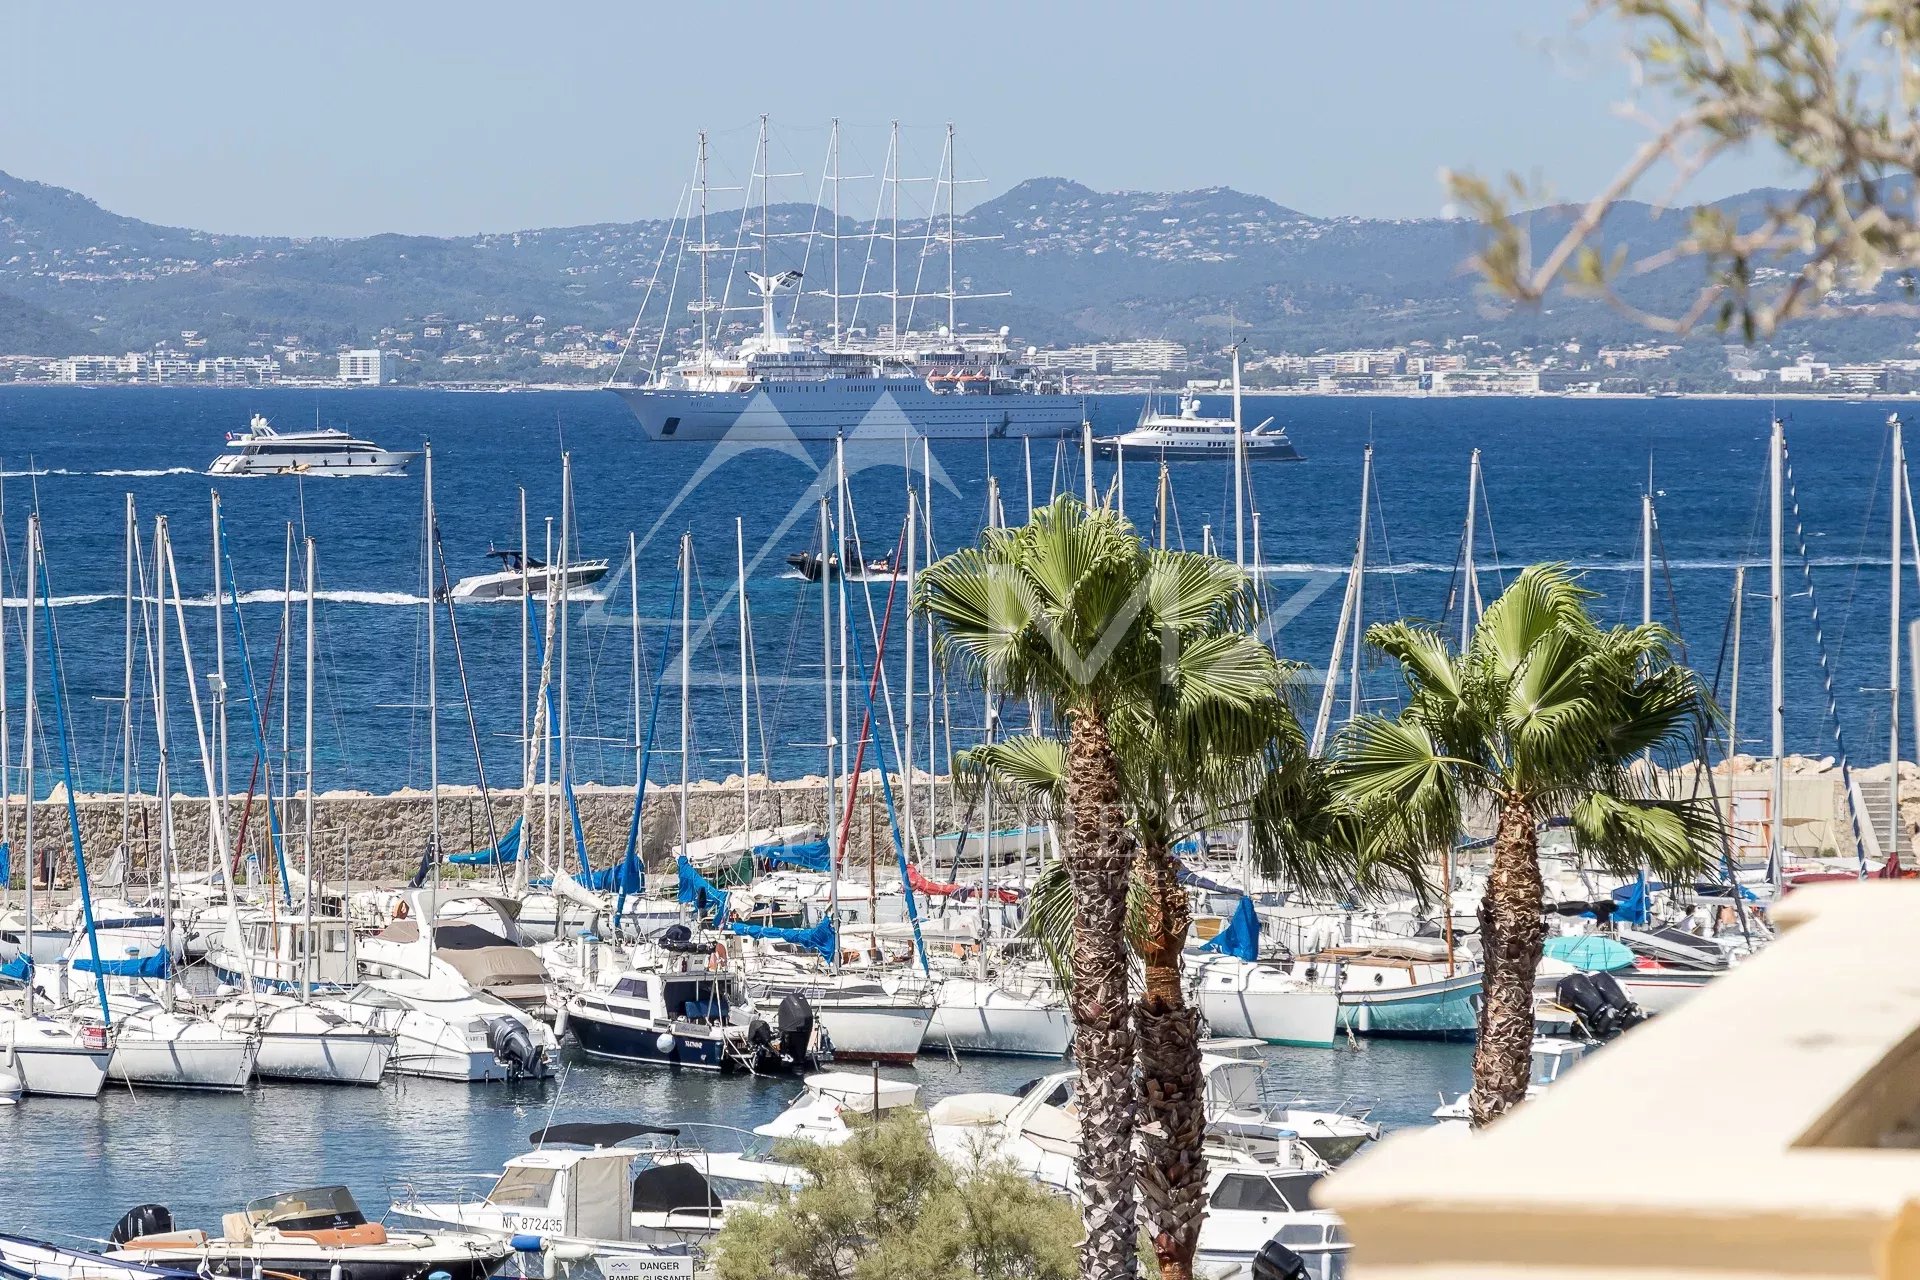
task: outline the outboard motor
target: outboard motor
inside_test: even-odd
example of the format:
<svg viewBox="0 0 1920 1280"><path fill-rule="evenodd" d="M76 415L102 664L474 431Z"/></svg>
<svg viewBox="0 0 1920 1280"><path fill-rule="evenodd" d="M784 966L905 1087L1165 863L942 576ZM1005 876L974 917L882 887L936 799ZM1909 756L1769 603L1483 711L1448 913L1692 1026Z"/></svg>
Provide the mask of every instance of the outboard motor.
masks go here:
<svg viewBox="0 0 1920 1280"><path fill-rule="evenodd" d="M141 1237L168 1234L174 1231L174 1219L169 1209L163 1205L150 1203L137 1206L123 1215L110 1232L109 1240L116 1245L125 1245L130 1241Z"/></svg>
<svg viewBox="0 0 1920 1280"><path fill-rule="evenodd" d="M1281 1243L1276 1235L1260 1248L1254 1258L1251 1268L1253 1280L1310 1280L1310 1274L1303 1259L1296 1253Z"/></svg>
<svg viewBox="0 0 1920 1280"><path fill-rule="evenodd" d="M1609 973L1571 973L1560 979L1555 988L1556 1001L1573 1011L1596 1040L1610 1039L1645 1018Z"/></svg>
<svg viewBox="0 0 1920 1280"><path fill-rule="evenodd" d="M814 1014L808 1001L796 991L784 996L777 1009L776 1014L780 1053L797 1069L803 1069L810 1060L814 1026Z"/></svg>
<svg viewBox="0 0 1920 1280"><path fill-rule="evenodd" d="M691 931L685 924L676 923L663 931L656 942L662 950L673 953L703 955L712 953L715 949L716 944L712 942L696 942L693 938Z"/></svg>
<svg viewBox="0 0 1920 1280"><path fill-rule="evenodd" d="M507 1064L512 1074L537 1074L542 1060L542 1051L533 1041L526 1028L514 1019L501 1017L489 1021L487 1025L487 1042L498 1060Z"/></svg>

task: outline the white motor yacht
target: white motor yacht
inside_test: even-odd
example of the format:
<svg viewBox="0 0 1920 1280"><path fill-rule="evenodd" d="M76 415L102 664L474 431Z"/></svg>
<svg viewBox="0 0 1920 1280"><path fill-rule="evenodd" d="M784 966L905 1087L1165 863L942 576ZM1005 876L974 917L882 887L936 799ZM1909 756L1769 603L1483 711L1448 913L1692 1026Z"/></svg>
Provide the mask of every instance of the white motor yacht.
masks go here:
<svg viewBox="0 0 1920 1280"><path fill-rule="evenodd" d="M229 432L226 453L212 461L206 474L215 477L227 477L291 475L325 477L404 475L409 464L420 455L415 451L390 451L338 429L316 427L311 430L284 432L276 430L263 415L253 414L247 432Z"/></svg>
<svg viewBox="0 0 1920 1280"><path fill-rule="evenodd" d="M552 1029L517 1007L451 978L369 980L348 995L324 999L318 1005L365 1029L394 1036L397 1044L389 1065L396 1073L467 1082L487 1082L551 1076L559 1046Z"/></svg>
<svg viewBox="0 0 1920 1280"><path fill-rule="evenodd" d="M849 1114L875 1119L916 1108L919 1086L913 1082L881 1077L878 1073L826 1072L804 1077L805 1090L781 1115L752 1129L756 1135L775 1140L802 1140L824 1145L837 1145L848 1140L855 1131L846 1121Z"/></svg>
<svg viewBox="0 0 1920 1280"><path fill-rule="evenodd" d="M489 549L486 556L501 561L499 570L462 578L453 585L450 592L438 592L444 598L449 595L454 601L519 600L529 595L544 599L558 588L570 594L600 581L608 573L609 563L603 559L571 561L565 566L550 565L518 549Z"/></svg>
<svg viewBox="0 0 1920 1280"><path fill-rule="evenodd" d="M402 980L432 979L455 983L499 999L540 1018L554 1013L544 965L516 924L519 904L512 899L478 890L409 890L402 899L405 910L377 933L353 941L358 970L363 977Z"/></svg>
<svg viewBox="0 0 1920 1280"><path fill-rule="evenodd" d="M1198 397L1189 393L1181 395L1177 413L1160 412L1150 399L1135 427L1117 436L1095 440L1095 449L1101 456L1176 461L1199 460L1231 460L1234 455L1236 429L1233 417L1202 417ZM1241 433L1240 441L1243 460L1299 461L1303 458L1283 429L1272 426L1270 417L1251 430Z"/></svg>
<svg viewBox="0 0 1920 1280"><path fill-rule="evenodd" d="M1205 1089L1204 1108L1209 1142L1259 1159L1274 1160L1295 1140L1328 1165L1338 1165L1383 1132L1368 1119L1368 1109L1348 1101L1337 1104L1313 1103L1303 1099L1269 1102L1266 1085L1268 1063L1257 1055L1262 1041L1217 1039L1202 1042L1201 1070Z"/></svg>
<svg viewBox="0 0 1920 1280"><path fill-rule="evenodd" d="M260 1078L336 1084L377 1085L397 1049L396 1033L366 1028L329 1009L284 995L248 994L220 1005L213 1016L218 1026L257 1037L259 1046L255 1069Z"/></svg>

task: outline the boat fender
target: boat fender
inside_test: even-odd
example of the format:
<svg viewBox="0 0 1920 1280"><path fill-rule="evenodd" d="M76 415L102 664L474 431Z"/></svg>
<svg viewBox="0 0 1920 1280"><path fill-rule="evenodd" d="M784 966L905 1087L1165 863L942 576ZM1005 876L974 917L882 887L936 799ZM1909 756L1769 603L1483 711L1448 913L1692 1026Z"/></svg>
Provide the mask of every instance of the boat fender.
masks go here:
<svg viewBox="0 0 1920 1280"><path fill-rule="evenodd" d="M556 1038L563 1038L567 1032L569 1021L568 1006L562 1005L555 1016L554 1029Z"/></svg>
<svg viewBox="0 0 1920 1280"><path fill-rule="evenodd" d="M656 1040L656 1049L662 1056L668 1056L673 1053L677 1043L676 1038L668 1033L661 1033Z"/></svg>
<svg viewBox="0 0 1920 1280"><path fill-rule="evenodd" d="M511 1237L510 1245L516 1252L535 1253L542 1251L544 1244L542 1236L534 1234L516 1234Z"/></svg>
<svg viewBox="0 0 1920 1280"><path fill-rule="evenodd" d="M337 1261L330 1266L328 1280L343 1280L343 1270Z"/></svg>

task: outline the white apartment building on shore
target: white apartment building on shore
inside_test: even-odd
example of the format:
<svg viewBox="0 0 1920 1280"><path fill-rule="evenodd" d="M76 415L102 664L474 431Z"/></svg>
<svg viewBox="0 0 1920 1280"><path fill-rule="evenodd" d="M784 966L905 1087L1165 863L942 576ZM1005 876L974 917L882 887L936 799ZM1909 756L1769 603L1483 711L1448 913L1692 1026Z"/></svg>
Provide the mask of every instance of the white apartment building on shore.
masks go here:
<svg viewBox="0 0 1920 1280"><path fill-rule="evenodd" d="M393 358L387 352L375 349L341 351L338 356L338 381L361 385L384 385L393 381L395 372Z"/></svg>

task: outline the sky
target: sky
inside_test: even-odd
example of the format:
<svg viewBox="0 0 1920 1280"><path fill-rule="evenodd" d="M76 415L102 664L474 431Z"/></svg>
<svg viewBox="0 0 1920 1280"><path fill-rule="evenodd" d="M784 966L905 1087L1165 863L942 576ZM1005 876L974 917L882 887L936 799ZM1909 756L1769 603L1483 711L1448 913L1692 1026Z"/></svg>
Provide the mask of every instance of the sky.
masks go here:
<svg viewBox="0 0 1920 1280"><path fill-rule="evenodd" d="M1618 28L1581 26L1582 0L1267 0L1257 3L1038 0L928 5L846 2L836 4L439 1L311 6L197 0L174 6L11 0L0 32L0 171L77 190L114 211L161 223L234 233L299 235L456 234L667 216L690 179L698 130L710 130L716 187L748 174L760 113L774 122L773 173L821 172L829 119L843 124L842 173L857 178L884 165L887 121L903 122L903 175L935 172L946 121L959 131L959 203L988 199L1028 176L1069 177L1100 190L1233 187L1317 216L1420 217L1443 213L1442 167L1519 173L1564 200L1593 194L1645 135L1615 110L1631 87ZM1763 160L1735 157L1714 170L1700 194L1712 197L1779 180ZM801 179L778 178L773 198L804 198Z"/></svg>

